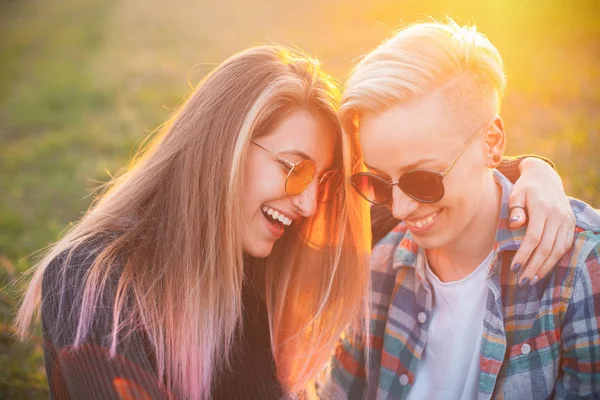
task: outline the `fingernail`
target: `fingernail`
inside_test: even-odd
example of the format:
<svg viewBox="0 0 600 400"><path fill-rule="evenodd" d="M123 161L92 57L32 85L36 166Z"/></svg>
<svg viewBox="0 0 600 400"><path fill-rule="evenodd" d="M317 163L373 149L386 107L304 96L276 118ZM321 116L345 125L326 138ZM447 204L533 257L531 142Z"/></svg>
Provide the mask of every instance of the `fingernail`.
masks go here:
<svg viewBox="0 0 600 400"><path fill-rule="evenodd" d="M530 286L532 286L536 284L539 280L539 277L538 276L534 276L533 280L530 282Z"/></svg>
<svg viewBox="0 0 600 400"><path fill-rule="evenodd" d="M517 272L522 266L522 264L518 263L514 264L511 268L511 269L513 272Z"/></svg>
<svg viewBox="0 0 600 400"><path fill-rule="evenodd" d="M521 280L520 285L520 286L524 286L528 284L529 284L530 280L529 278L525 278Z"/></svg>
<svg viewBox="0 0 600 400"><path fill-rule="evenodd" d="M518 221L520 218L520 216L514 216L512 217L511 217L510 221L513 222Z"/></svg>

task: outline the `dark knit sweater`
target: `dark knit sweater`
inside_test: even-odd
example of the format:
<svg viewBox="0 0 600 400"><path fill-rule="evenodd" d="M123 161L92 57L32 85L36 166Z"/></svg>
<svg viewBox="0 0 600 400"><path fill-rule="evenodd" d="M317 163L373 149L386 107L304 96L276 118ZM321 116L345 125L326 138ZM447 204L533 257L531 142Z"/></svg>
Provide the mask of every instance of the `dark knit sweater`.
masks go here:
<svg viewBox="0 0 600 400"><path fill-rule="evenodd" d="M170 395L174 398L183 398L175 393L168 394L157 380L154 355L151 344L144 333L137 331L131 336L119 339L116 358L108 358L112 320L113 299L118 275L109 280L110 285L105 289L94 318L89 337L85 339L84 344L76 349L71 346L75 338L85 274L94 260L94 246L88 245L77 249L68 264L64 274L60 271L65 257L59 257L50 264L43 277L42 300L42 314L45 360L51 399L166 399ZM267 314L265 304L253 291L249 285L244 285L242 298L243 310L243 324L231 350L231 366L217 375L211 391L211 399L217 400L256 399L273 400L280 399L285 395L277 379L271 350Z"/></svg>
<svg viewBox="0 0 600 400"><path fill-rule="evenodd" d="M175 393L167 393L157 380L153 348L144 332L138 331L127 337L119 338L116 358L108 358L114 298L118 274L111 278L99 301L89 335L81 346L75 349L71 346L75 339L85 276L95 258L95 252L101 247L97 244L81 247L75 251L66 268L62 268L64 257L59 257L50 264L43 277L42 290L42 316L45 359L51 398L58 399L150 399L181 398ZM271 350L266 306L253 292L249 285L245 285L243 292L243 326L232 349L232 366L216 375L211 392L211 398L233 400L240 399L261 400L280 399L285 395L276 377L275 367ZM386 207L376 206L372 208L372 223L373 243L377 242L398 223ZM514 182L519 175L519 158L505 159L499 170Z"/></svg>

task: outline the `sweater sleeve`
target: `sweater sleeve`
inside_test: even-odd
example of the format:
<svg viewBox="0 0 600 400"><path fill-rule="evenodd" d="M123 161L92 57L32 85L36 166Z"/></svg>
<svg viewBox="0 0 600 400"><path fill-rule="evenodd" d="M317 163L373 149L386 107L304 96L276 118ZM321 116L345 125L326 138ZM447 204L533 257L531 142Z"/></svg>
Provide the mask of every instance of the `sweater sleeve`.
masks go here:
<svg viewBox="0 0 600 400"><path fill-rule="evenodd" d="M373 205L371 209L372 245L375 246L375 244L390 232L400 221L394 218L388 207L384 205ZM502 161L498 169L503 174L514 184L520 176L519 164L524 158L532 157L540 159L548 163L552 168L556 169L552 161L546 158L536 155L521 155L513 157L503 157Z"/></svg>
<svg viewBox="0 0 600 400"><path fill-rule="evenodd" d="M544 161L550 165L553 169L557 169L554 164L551 160L537 155L521 155L513 157L503 157L501 163L498 167L498 170L505 176L514 184L520 176L520 171L519 167L522 160L526 158L537 158Z"/></svg>
<svg viewBox="0 0 600 400"><path fill-rule="evenodd" d="M110 281L100 295L92 316L89 332L77 346L74 345L81 308L85 278L94 258L94 253L87 248L85 251L75 250L70 258L63 254L52 261L45 271L42 283L42 300L41 311L44 345L45 363L51 399L109 399L140 398L167 399L167 393L157 380L151 348L145 334L135 331L123 338L117 340L116 354L110 355L112 323L112 310L117 278Z"/></svg>

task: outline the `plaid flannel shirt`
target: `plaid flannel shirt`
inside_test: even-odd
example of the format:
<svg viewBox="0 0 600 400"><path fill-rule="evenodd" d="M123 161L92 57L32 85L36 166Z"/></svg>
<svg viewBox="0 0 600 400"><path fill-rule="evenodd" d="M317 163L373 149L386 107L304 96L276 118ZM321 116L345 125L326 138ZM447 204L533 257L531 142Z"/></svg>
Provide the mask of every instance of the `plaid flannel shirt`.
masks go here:
<svg viewBox="0 0 600 400"><path fill-rule="evenodd" d="M531 287L518 285L518 275L510 270L511 260L524 239L525 229L510 231L508 198L513 184L495 170L494 178L502 186L502 202L494 252L487 279L488 291L481 348L478 399L600 398L600 214L583 202L573 199L569 200L577 220L572 249L560 259L552 272ZM375 246L371 258L372 280L369 349L365 352L365 340L361 332L349 331L343 335L332 359L329 372L320 394L322 399L401 399L407 397L415 381L415 372L426 347L433 296L430 285L425 278L425 252L417 246L405 224L401 222ZM369 358L368 367L365 362L367 353Z"/></svg>

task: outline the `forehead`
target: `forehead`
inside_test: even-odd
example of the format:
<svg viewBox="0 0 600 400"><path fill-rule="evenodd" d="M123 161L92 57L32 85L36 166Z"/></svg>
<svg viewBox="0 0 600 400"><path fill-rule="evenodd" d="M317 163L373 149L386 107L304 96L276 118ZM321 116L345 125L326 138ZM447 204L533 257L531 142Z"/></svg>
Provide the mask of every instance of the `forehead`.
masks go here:
<svg viewBox="0 0 600 400"><path fill-rule="evenodd" d="M303 152L315 161L318 167L326 167L332 164L335 141L335 129L330 122L319 116L303 110L293 112L282 119L264 138L264 143L270 145L273 152L299 151Z"/></svg>
<svg viewBox="0 0 600 400"><path fill-rule="evenodd" d="M387 173L400 169L405 165L411 164L423 159L444 158L448 148L452 148L457 141L457 127L453 126L449 113L442 100L436 97L430 97L414 102L395 106L380 113L365 114L360 121L360 142L365 163Z"/></svg>

